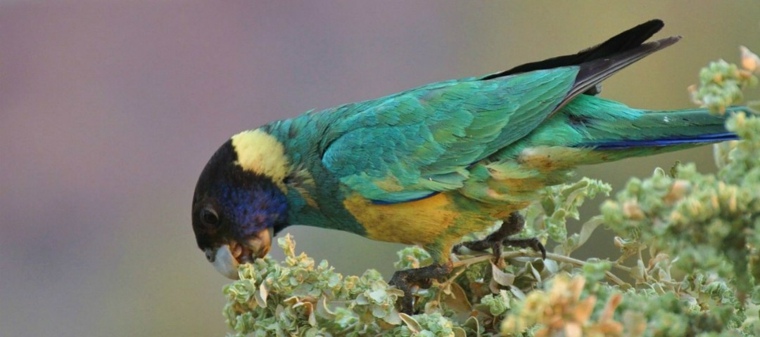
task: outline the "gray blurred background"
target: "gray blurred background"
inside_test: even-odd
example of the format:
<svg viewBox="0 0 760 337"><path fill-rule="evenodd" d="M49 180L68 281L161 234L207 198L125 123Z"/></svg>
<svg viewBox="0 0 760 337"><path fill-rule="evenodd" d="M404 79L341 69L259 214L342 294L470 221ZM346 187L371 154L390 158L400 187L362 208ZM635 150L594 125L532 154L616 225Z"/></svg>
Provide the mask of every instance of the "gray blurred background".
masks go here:
<svg viewBox="0 0 760 337"><path fill-rule="evenodd" d="M699 68L720 57L736 62L741 43L759 51L760 5L752 1L640 1L634 2L582 1L462 2L429 0L368 2L184 1L11 1L0 2L0 336L223 336L228 330L220 313L225 302L220 290L228 281L214 271L196 246L190 225L191 196L198 174L214 150L233 133L307 110L372 98L434 81L490 73L525 62L578 51L653 17L666 20L663 36L682 34L682 42L637 64L605 82L603 96L636 106L663 109L691 106L685 87L695 82ZM358 273L373 267L390 276L397 246L334 231L297 227L289 229L302 249L318 260L327 259L342 273ZM710 147L678 153L584 168L578 173L606 180L619 189L630 176L648 176L656 166L670 167L675 160L698 161L702 171L714 171ZM601 234L596 248L611 249L611 242ZM585 213L593 216L599 199ZM585 249L581 254L606 254Z"/></svg>

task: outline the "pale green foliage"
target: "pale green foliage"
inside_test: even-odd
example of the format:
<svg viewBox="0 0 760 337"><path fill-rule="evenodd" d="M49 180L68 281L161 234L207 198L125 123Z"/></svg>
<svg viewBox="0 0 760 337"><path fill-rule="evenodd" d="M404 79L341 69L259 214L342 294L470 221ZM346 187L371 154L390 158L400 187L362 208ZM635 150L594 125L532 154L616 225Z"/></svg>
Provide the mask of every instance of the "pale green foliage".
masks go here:
<svg viewBox="0 0 760 337"><path fill-rule="evenodd" d="M394 265L397 270L401 270L413 268L418 268L422 266L428 265L432 262L432 258L428 252L421 248L417 246L408 246L397 252L399 259Z"/></svg>
<svg viewBox="0 0 760 337"><path fill-rule="evenodd" d="M743 96L742 90L747 87L757 85L758 79L752 75L751 70L741 69L736 64L731 64L723 60L719 60L710 63L707 67L701 70L699 76L700 83L698 87L692 86L690 89L692 95L692 99L695 103L708 107L711 111L723 113L726 107L742 100Z"/></svg>
<svg viewBox="0 0 760 337"><path fill-rule="evenodd" d="M589 217L578 233L568 233L566 218L581 219L578 208L586 199L611 192L608 184L587 178L551 188L524 212L528 224L521 236L534 236L552 243L553 249L544 262L531 250L504 251L504 265L494 264L488 254L459 255L450 278L416 293L415 316L399 313L394 305L403 292L389 286L379 273L370 269L361 276L344 276L336 272L324 261L318 264L304 254L295 254L295 243L289 235L277 241L287 257L280 263L268 257L240 267L240 279L223 288L228 301L223 313L236 336L466 336L510 335L517 336L760 336L760 167L760 118L739 114L728 119L727 127L745 140L716 146L717 174L700 174L693 164L679 165L667 171L658 168L649 179L631 179L623 191L603 204L601 215ZM693 98L718 113L741 96L740 89L758 81L750 72L721 61L712 64L700 73L701 86L692 90ZM572 252L586 243L600 223L614 232L620 256L581 260L569 257ZM398 269L416 268L431 263L430 255L418 247L408 247L399 252Z"/></svg>
<svg viewBox="0 0 760 337"><path fill-rule="evenodd" d="M304 254L295 255L295 244L290 235L278 240L279 246L285 251L286 261L278 262L268 257L240 267L239 273L240 279L225 287L224 292L228 299L224 312L228 322L239 335L294 335L313 336L329 334L348 335L360 335L382 331L384 325L399 325L401 321L395 307L395 301L403 293L395 289L391 289L376 270L369 270L360 277L354 276L345 277L335 272L324 260L318 265Z"/></svg>
<svg viewBox="0 0 760 337"><path fill-rule="evenodd" d="M553 241L559 244L555 249L555 253L567 255L585 243L592 231L601 223L599 217L592 218L584 224L581 232L568 235L566 224L566 219L580 219L579 206L588 198L593 198L600 193L608 196L611 189L609 185L598 180L583 178L576 182L550 187L548 191L540 201L534 204L525 211L525 218L528 223L533 223L532 227L528 227L525 232L527 236L538 236L547 235Z"/></svg>

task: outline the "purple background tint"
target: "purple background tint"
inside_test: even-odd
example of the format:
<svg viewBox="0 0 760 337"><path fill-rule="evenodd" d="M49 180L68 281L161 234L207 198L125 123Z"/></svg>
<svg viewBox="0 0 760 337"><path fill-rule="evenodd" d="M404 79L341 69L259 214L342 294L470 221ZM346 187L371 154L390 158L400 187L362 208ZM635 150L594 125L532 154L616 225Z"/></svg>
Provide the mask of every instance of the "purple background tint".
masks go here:
<svg viewBox="0 0 760 337"><path fill-rule="evenodd" d="M215 272L196 247L190 225L190 201L196 178L213 151L233 133L276 119L290 117L305 110L376 97L437 80L484 74L531 61L583 49L645 20L657 17L668 23L661 36L683 34L685 40L606 81L603 96L644 107L671 108L691 106L685 88L696 81L698 69L717 57L736 61L740 43L757 50L760 8L747 2L679 1L610 2L606 1L565 2L415 1L354 2L194 1L103 1L10 1L0 4L0 335L98 336L102 335L145 336L221 336L227 332L221 312L224 301L220 289L227 281ZM341 272L359 273L370 267L390 275L398 246L369 241L350 234L300 227L293 228L299 247L317 259L328 258ZM698 161L704 170L712 170L710 147L690 151L585 168L579 174L610 180L618 189L630 175L647 176L657 166L669 167L675 160ZM598 246L611 249L610 241L602 237Z"/></svg>

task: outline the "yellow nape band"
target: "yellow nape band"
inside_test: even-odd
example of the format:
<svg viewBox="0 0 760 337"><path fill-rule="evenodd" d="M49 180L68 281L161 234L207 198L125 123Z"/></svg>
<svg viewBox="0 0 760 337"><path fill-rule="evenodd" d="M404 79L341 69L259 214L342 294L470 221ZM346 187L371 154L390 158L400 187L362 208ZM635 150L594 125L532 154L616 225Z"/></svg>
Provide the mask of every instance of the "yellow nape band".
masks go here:
<svg viewBox="0 0 760 337"><path fill-rule="evenodd" d="M259 129L255 129L242 132L231 137L233 147L237 155L238 159L236 163L244 170L250 171L271 178L274 183L285 192L284 178L288 175L289 167L288 159L283 146L275 137Z"/></svg>

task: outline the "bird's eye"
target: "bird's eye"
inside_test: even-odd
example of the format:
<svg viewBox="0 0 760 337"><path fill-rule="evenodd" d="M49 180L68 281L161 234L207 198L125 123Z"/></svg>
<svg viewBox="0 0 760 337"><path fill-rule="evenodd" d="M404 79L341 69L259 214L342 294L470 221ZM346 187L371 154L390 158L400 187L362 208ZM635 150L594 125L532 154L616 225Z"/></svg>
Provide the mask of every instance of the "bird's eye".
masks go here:
<svg viewBox="0 0 760 337"><path fill-rule="evenodd" d="M204 207L200 212L200 218L203 224L208 228L214 230L218 228L219 222L219 218L216 212L212 208L208 207Z"/></svg>
<svg viewBox="0 0 760 337"><path fill-rule="evenodd" d="M204 252L206 257L209 262L213 263L215 260L215 258L214 251L210 249L206 249Z"/></svg>

